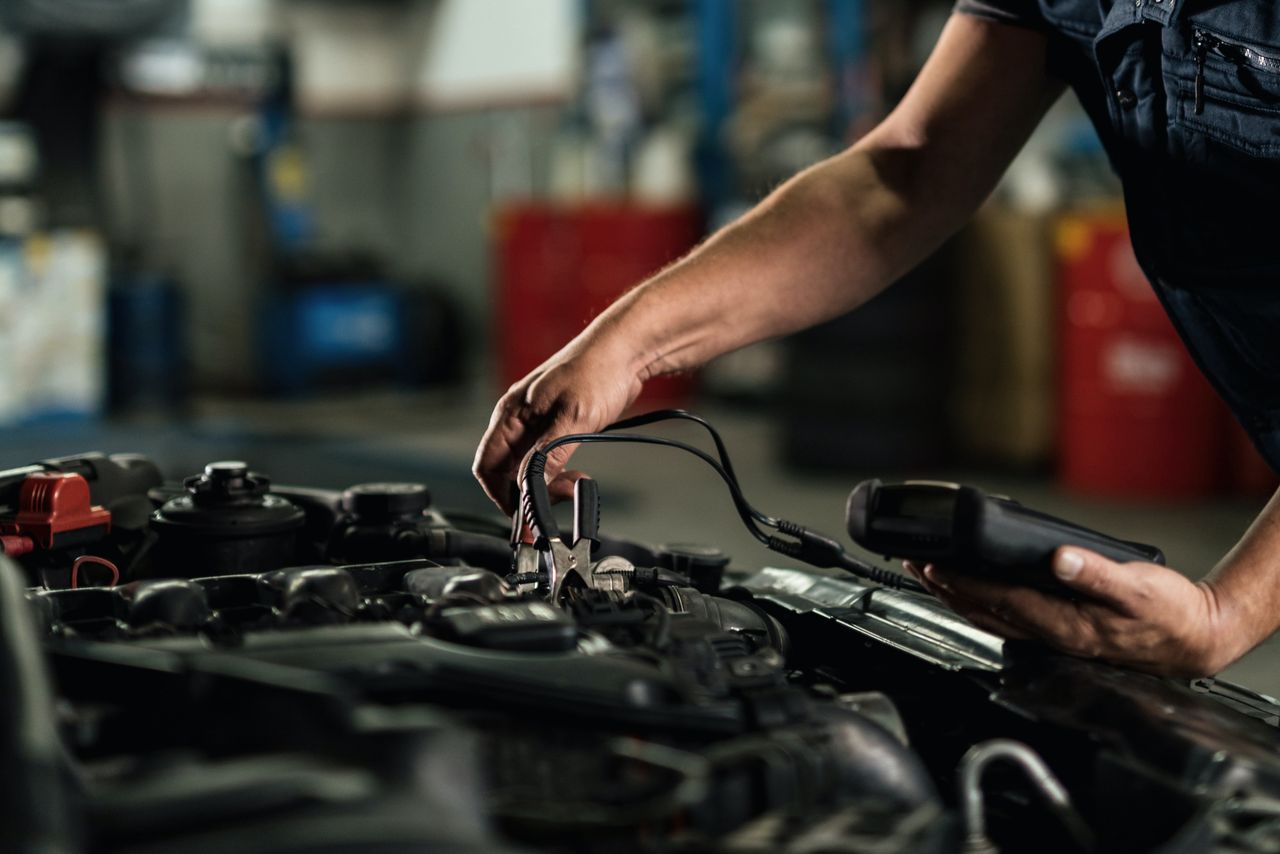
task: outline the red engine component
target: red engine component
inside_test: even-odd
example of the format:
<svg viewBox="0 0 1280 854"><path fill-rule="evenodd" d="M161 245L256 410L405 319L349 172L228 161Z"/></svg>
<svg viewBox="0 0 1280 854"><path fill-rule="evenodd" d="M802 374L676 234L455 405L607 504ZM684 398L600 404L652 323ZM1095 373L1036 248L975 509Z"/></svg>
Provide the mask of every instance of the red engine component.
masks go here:
<svg viewBox="0 0 1280 854"><path fill-rule="evenodd" d="M110 532L111 513L102 506L92 506L89 485L81 475L69 473L35 473L27 476L22 486L19 497L19 512L11 519L0 525L0 534L30 537L39 548L48 549L64 547L98 539Z"/></svg>

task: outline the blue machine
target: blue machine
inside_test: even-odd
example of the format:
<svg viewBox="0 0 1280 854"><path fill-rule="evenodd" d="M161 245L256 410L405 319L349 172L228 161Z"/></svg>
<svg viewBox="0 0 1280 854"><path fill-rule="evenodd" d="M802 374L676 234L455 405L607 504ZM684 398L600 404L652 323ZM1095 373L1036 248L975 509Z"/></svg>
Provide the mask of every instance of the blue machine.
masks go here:
<svg viewBox="0 0 1280 854"><path fill-rule="evenodd" d="M275 294L267 301L262 345L264 378L273 392L295 394L326 385L353 383L368 379L413 382L416 373L410 351L406 318L410 316L403 291L384 281L313 284L295 292Z"/></svg>

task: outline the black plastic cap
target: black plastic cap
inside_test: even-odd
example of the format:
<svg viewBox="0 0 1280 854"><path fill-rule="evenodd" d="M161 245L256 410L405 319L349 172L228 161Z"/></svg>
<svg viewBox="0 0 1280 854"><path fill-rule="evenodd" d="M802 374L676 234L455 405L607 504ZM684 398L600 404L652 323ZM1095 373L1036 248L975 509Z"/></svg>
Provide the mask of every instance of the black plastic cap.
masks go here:
<svg viewBox="0 0 1280 854"><path fill-rule="evenodd" d="M202 474L187 478L184 482L184 487L196 503L201 505L254 504L269 491L270 481L266 476L250 471L246 463L239 461L216 461L206 465Z"/></svg>
<svg viewBox="0 0 1280 854"><path fill-rule="evenodd" d="M245 463L234 461L209 463L202 474L187 478L183 483L185 492L169 499L151 516L151 525L163 532L184 531L194 536L220 538L238 538L264 536L292 531L305 523L305 513L286 499L268 493L270 482L266 476L250 471ZM157 492L156 498L165 493Z"/></svg>
<svg viewBox="0 0 1280 854"><path fill-rule="evenodd" d="M421 516L431 506L431 493L425 485L414 483L389 483L370 483L353 486L344 491L342 498L343 510L361 520L374 521L387 521Z"/></svg>
<svg viewBox="0 0 1280 854"><path fill-rule="evenodd" d="M704 593L715 592L719 589L725 570L730 562L730 557L718 548L698 544L675 543L661 545L658 550L659 559L665 567L688 577L695 588Z"/></svg>

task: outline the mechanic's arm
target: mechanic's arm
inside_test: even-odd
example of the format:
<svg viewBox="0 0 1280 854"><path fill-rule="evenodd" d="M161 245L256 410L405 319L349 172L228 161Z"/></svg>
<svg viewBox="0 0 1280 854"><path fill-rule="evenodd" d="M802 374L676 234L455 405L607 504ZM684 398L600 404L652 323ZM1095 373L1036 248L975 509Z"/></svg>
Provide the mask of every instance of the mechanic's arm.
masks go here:
<svg viewBox="0 0 1280 854"><path fill-rule="evenodd" d="M1216 674L1280 627L1280 494L1275 494L1236 546L1205 579L1195 583L1167 567L1142 563L1118 564L1086 550L1062 547L1055 556L1054 574L1064 583L1087 597L1073 602L1032 590L978 580L937 568L912 569L932 591L977 625L1007 637L1042 639L1065 651L1086 657L1096 657L1156 673L1192 677Z"/></svg>
<svg viewBox="0 0 1280 854"><path fill-rule="evenodd" d="M510 513L509 491L523 457L535 445L567 433L597 430L619 417L649 377L691 369L736 348L816 324L860 305L924 258L967 219L990 191L1043 113L1062 89L1045 74L1046 39L1036 32L954 14L913 87L893 113L854 147L790 179L749 213L678 262L619 299L564 348L507 392L497 405L475 458L474 471L490 498ZM548 462L549 478L562 469L572 449L554 451ZM552 479L552 493L563 498L575 473Z"/></svg>

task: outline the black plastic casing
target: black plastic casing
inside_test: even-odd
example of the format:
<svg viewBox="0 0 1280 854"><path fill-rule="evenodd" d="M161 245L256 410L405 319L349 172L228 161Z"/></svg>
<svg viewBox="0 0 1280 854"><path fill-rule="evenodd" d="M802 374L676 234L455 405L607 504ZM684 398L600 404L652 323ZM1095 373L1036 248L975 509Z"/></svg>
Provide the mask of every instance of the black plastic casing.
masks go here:
<svg viewBox="0 0 1280 854"><path fill-rule="evenodd" d="M306 523L305 513L283 497L269 494L270 479L251 471L240 461L222 461L208 464L204 473L184 480L186 493L168 500L152 514L150 525L158 536L153 564L159 577L191 578L272 570L296 563L300 531Z"/></svg>
<svg viewBox="0 0 1280 854"><path fill-rule="evenodd" d="M884 483L871 479L855 486L846 505L846 528L853 541L877 554L924 563L936 563L951 570L1057 592L1065 589L1052 573L1052 556L1058 547L1070 545L1088 549L1117 562L1165 563L1164 555L1157 547L1123 540L1029 508L1007 498L988 495L975 487L933 482ZM930 506L934 512L910 513L902 510L913 505Z"/></svg>

